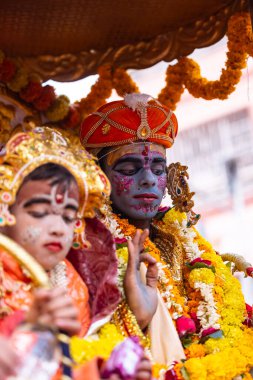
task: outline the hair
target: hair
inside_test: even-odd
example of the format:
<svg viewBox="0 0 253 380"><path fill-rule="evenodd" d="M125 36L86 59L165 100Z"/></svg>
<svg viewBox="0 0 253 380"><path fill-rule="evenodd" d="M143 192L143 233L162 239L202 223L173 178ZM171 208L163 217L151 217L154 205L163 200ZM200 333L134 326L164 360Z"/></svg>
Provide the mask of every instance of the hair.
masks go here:
<svg viewBox="0 0 253 380"><path fill-rule="evenodd" d="M108 147L110 148L102 148L97 155L99 165L102 170L105 171L105 166L107 155L110 151L112 147Z"/></svg>
<svg viewBox="0 0 253 380"><path fill-rule="evenodd" d="M66 188L67 189L68 189L71 183L76 182L76 181L73 175L64 167L60 165L53 163L48 163L40 166L34 170L27 176L25 178L23 182L23 184L29 181L46 180L52 180L50 184L52 186L56 185L57 184L64 184Z"/></svg>

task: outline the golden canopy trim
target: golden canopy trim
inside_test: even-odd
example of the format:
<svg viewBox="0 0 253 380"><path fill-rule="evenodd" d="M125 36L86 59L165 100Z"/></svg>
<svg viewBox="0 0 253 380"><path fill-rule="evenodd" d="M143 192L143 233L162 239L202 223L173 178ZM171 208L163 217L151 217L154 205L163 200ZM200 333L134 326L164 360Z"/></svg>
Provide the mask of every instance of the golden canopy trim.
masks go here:
<svg viewBox="0 0 253 380"><path fill-rule="evenodd" d="M207 5L205 1L193 0L190 3L184 0L146 0L131 2L131 8L128 0L111 0L108 7L108 2L98 1L72 0L70 5L69 0L62 0L37 2L32 0L22 2L12 1L1 2L0 8L0 20L1 26L0 47L8 56L18 58L24 67L31 72L37 72L44 81L51 79L62 81L72 81L97 73L99 66L107 64L117 67L140 69L149 67L162 60L169 62L176 58L189 55L194 49L210 46L222 38L225 33L229 17L235 12L247 10L247 0L209 0Z"/></svg>

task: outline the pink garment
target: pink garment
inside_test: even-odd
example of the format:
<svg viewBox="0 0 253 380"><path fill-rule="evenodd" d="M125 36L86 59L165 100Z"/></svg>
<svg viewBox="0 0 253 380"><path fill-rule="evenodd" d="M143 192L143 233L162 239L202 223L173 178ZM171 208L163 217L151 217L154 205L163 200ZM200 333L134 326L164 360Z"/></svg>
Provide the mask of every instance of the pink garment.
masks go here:
<svg viewBox="0 0 253 380"><path fill-rule="evenodd" d="M91 243L91 248L77 250L71 249L67 258L73 265L85 282L89 291L92 323L104 317L109 315L116 309L121 297L117 285L117 270L118 264L116 254L116 250L113 237L107 228L96 218L91 219L87 217L86 222L86 239Z"/></svg>

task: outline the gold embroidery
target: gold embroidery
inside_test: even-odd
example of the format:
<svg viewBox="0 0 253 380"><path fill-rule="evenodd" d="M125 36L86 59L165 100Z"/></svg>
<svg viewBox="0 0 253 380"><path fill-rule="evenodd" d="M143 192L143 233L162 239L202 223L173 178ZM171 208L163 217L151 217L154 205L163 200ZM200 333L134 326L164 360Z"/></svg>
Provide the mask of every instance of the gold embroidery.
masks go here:
<svg viewBox="0 0 253 380"><path fill-rule="evenodd" d="M160 251L161 252L161 256L165 263L169 265L170 269L173 279L178 287L181 295L184 295L183 276L183 271L182 271L185 255L183 247L173 228L168 232L168 226L166 226L166 231L162 228L152 223L151 228L151 232L152 240Z"/></svg>
<svg viewBox="0 0 253 380"><path fill-rule="evenodd" d="M103 135L107 135L109 132L111 128L112 127L108 124L104 124L106 125L103 125L102 129L102 133Z"/></svg>

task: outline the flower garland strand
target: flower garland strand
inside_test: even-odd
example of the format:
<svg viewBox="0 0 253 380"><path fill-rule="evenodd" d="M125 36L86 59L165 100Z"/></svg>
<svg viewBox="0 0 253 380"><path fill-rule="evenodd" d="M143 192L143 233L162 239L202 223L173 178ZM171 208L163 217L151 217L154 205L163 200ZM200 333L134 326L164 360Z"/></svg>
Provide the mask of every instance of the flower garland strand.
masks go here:
<svg viewBox="0 0 253 380"><path fill-rule="evenodd" d="M248 372L253 362L253 350L249 349L249 343L253 336L253 330L243 326L245 315L245 304L240 284L232 275L229 269L223 262L221 257L215 252L210 244L204 239L199 234L194 228L187 228L186 216L172 209L165 216L158 224L163 224L165 229L172 225L177 229L177 234L181 237L181 241L186 251L186 257L189 261L185 269L185 287L190 315L196 314L196 319L200 326L198 327L199 333L192 337L192 342L185 351L187 358L186 362L176 364L170 372L170 379L178 380L183 379L230 380L239 375L248 378ZM195 253L189 255L191 245Z"/></svg>
<svg viewBox="0 0 253 380"><path fill-rule="evenodd" d="M185 351L187 359L184 363L178 363L171 369L167 370L166 379L180 380L191 379L231 380L238 375L243 375L246 379L250 377L248 372L253 363L253 350L249 349L251 340L253 336L253 331L243 326L243 322L245 318L245 304L240 284L232 275L229 269L223 262L221 257L215 252L210 244L204 239L199 234L193 227L187 227L187 216L171 208L165 215L162 221L153 222L165 231L171 231L171 226L183 245L188 263L185 267L184 280L187 303L183 305L185 316L189 315L197 320L195 325L199 324L197 332L193 334ZM108 219L113 220L111 232L117 235L120 243L116 252L126 260L126 251L123 255L122 240L122 235L126 238L135 234L135 227L129 224L128 221L112 214ZM164 267L158 255L159 251L148 238L145 245L149 247L149 253L162 265L163 275L159 275L159 289L162 294L161 284L171 278L169 271L164 273ZM170 299L163 298L178 328L181 314L172 313ZM154 364L154 372L157 378L163 379L167 368ZM170 297L175 291L172 286L170 290ZM185 334L181 334L183 343ZM234 362L231 367L231 358Z"/></svg>
<svg viewBox="0 0 253 380"><path fill-rule="evenodd" d="M173 110L176 108L176 103L179 101L185 87L193 97L200 97L207 100L216 99L225 100L235 89L235 87L238 83L242 74L242 70L246 65L248 55L253 56L253 40L250 13L238 13L229 18L227 34L228 39L227 48L228 46L227 59L224 70L223 69L219 80L209 81L205 78L201 77L200 68L198 64L191 59L185 57L180 59L175 65L168 67L166 75L166 87L159 93L158 100Z"/></svg>
<svg viewBox="0 0 253 380"><path fill-rule="evenodd" d="M113 87L117 92L118 95L122 97L129 93L138 93L139 89L135 82L132 79L125 69L121 68L116 68L113 74Z"/></svg>

